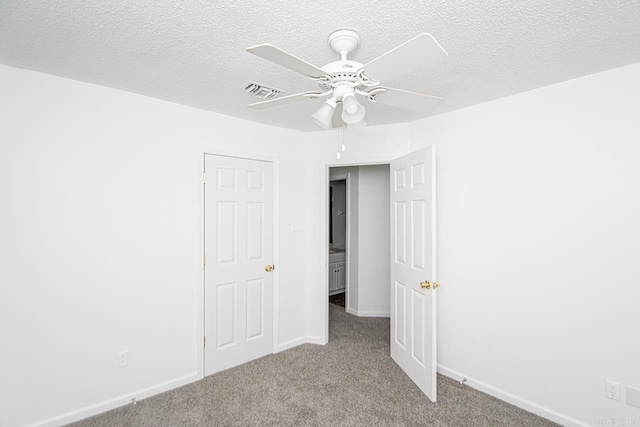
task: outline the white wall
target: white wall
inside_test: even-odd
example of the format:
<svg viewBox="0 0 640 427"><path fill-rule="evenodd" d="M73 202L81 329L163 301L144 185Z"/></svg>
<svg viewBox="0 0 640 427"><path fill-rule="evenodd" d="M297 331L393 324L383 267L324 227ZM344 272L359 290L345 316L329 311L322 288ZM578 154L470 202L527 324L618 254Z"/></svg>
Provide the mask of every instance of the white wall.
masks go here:
<svg viewBox="0 0 640 427"><path fill-rule="evenodd" d="M390 191L389 164L364 166L359 167L359 210L358 214L359 230L358 246L359 250L358 271L358 289L359 299L356 313L360 316L388 316L390 303Z"/></svg>
<svg viewBox="0 0 640 427"><path fill-rule="evenodd" d="M437 145L437 215L439 291L438 308L438 360L446 373L465 375L471 384L534 409L559 414L560 423L614 423L616 419L602 422L601 417L640 417L640 409L604 398L605 378L640 388L640 248L640 63L423 120L411 125L411 150L432 144Z"/></svg>
<svg viewBox="0 0 640 427"><path fill-rule="evenodd" d="M431 143L438 146L438 192L439 350L438 358L446 373L467 375L471 384L567 422L571 418L587 424L595 417L640 416L639 410L604 398L604 378L640 387L640 342L634 337L640 323L637 244L640 240L640 189L638 106L640 95L640 65L637 64L405 125L383 126L346 132L347 152L336 161L337 132L304 134L247 122L110 89L0 66L0 196L0 332L5 350L0 355L0 424L10 426L50 420L55 425L196 378L200 338L196 334L199 268L199 153L203 146L212 151L275 157L278 161L279 179L279 341L281 349L304 342L327 342L327 167L384 162ZM130 353L130 367L117 370L115 353L126 348ZM292 232L292 225L302 225L302 232Z"/></svg>
<svg viewBox="0 0 640 427"><path fill-rule="evenodd" d="M310 253L306 249L309 230L304 199L309 187L305 158L307 154L304 134L244 121L123 92L46 75L0 66L0 197L0 333L3 350L0 354L0 426L14 426L35 423L59 424L128 402L133 395L139 398L196 379L202 337L197 336L201 262L199 242L201 150L273 157L277 162L279 177L279 232L280 250L277 270L280 287L279 343L284 347L305 340L308 290L304 286ZM116 351L129 350L129 367L116 369ZM303 232L292 233L291 223L303 224Z"/></svg>
<svg viewBox="0 0 640 427"><path fill-rule="evenodd" d="M430 144L437 145L437 200L438 278L442 285L438 292L438 358L441 372L451 376L468 378L468 384L566 425L613 423L640 416L640 409L624 404L624 388L620 403L604 398L605 378L640 387L640 340L636 339L640 316L637 304L640 299L640 265L637 261L640 232L640 128L637 124L640 93L640 63L422 120L408 126L410 136L402 126L369 128L351 135L356 141L339 162L353 164L397 157ZM318 171L318 186L327 185L323 167L335 162L335 134L325 133L310 136ZM311 313L310 333L324 337L326 317L323 312L326 278L319 270L320 283L311 285L323 291L316 299L318 313ZM321 196L310 199L311 213L321 216L327 201ZM310 235L311 244L320 244L325 228L315 237Z"/></svg>

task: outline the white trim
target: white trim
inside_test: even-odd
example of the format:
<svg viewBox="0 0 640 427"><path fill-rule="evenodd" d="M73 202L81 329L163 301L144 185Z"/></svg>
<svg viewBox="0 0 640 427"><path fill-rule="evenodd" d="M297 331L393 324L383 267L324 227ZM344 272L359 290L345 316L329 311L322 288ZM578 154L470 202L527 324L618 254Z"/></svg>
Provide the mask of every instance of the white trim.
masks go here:
<svg viewBox="0 0 640 427"><path fill-rule="evenodd" d="M322 344L328 343L329 333L328 334L329 324L329 307L328 294L329 282L328 267L329 261L328 226L329 219L328 217L330 176L330 166L324 163L322 173L318 174L322 177L321 183L320 198L321 209L319 219L319 231L321 236L319 248L320 276L320 282L318 299L320 307L319 312L320 314L319 333Z"/></svg>
<svg viewBox="0 0 640 427"><path fill-rule="evenodd" d="M308 340L307 343L317 345L325 345L328 343L323 341L320 337L312 336L308 336L307 339Z"/></svg>
<svg viewBox="0 0 640 427"><path fill-rule="evenodd" d="M280 352L278 343L279 339L279 268L279 229L280 205L279 181L280 177L279 170L280 165L278 157L266 154L251 152L223 150L213 144L204 144L197 148L198 165L197 182L199 187L197 232L198 240L196 262L197 266L196 327L196 360L199 379L205 378L205 349L202 344L200 337L204 337L204 290L204 269L202 263L202 256L204 252L204 201L205 193L202 178L204 173L205 155L212 155L239 158L250 160L270 162L273 166L273 263L276 267L273 273L273 332L272 353Z"/></svg>
<svg viewBox="0 0 640 427"><path fill-rule="evenodd" d="M293 339L279 345L278 352L284 351L304 344L324 345L325 343L321 342L320 337L308 336L304 336L294 339Z"/></svg>
<svg viewBox="0 0 640 427"><path fill-rule="evenodd" d="M280 281L280 234L279 229L280 209L280 187L279 183L280 179L280 161L276 158L271 161L273 166L272 175L273 183L272 187L273 203L273 263L276 268L273 272L273 299L272 304L273 320L272 331L273 337L272 352L275 353L279 351L279 328L280 308L279 304L280 298L280 289L279 285Z"/></svg>
<svg viewBox="0 0 640 427"><path fill-rule="evenodd" d="M320 190L320 222L319 232L321 236L320 253L319 261L320 265L320 278L321 284L319 297L320 311L320 338L321 344L327 344L329 337L328 292L328 256L329 252L328 241L328 221L329 193L329 185L331 178L330 169L340 167L355 167L373 165L390 164L392 160L400 156L396 155L391 156L338 163L329 162L322 164L323 171L319 174L322 178ZM351 210L349 206L347 212L348 216ZM352 242L347 242L348 246Z"/></svg>
<svg viewBox="0 0 640 427"><path fill-rule="evenodd" d="M345 228L346 237L345 235L345 263L346 267L345 288L345 307L350 307L350 296L353 292L352 286L357 286L357 281L353 285L351 282L351 278L353 271L358 271L356 266L353 265L353 256L354 252L352 234L352 229L351 225L352 221L352 213L351 211L353 207L351 202L352 192L352 172L347 172L345 180L346 187L345 190L346 221ZM356 247L355 249L360 249Z"/></svg>
<svg viewBox="0 0 640 427"><path fill-rule="evenodd" d="M25 427L43 427L64 425L90 417L131 403L134 397L138 401L182 386L199 380L199 374L195 372L166 382L125 394L115 398L111 399L76 410L72 411L40 421L28 425Z"/></svg>
<svg viewBox="0 0 640 427"><path fill-rule="evenodd" d="M491 385L458 372L439 364L437 366L437 372L454 380L459 382L466 378L465 384L475 389L518 407L539 416L567 427L588 427L589 425L565 415L500 389Z"/></svg>
<svg viewBox="0 0 640 427"><path fill-rule="evenodd" d="M359 311L351 309L347 309L349 310L344 310L346 311L350 314L361 317L385 317L389 318L390 316L390 312L370 311Z"/></svg>
<svg viewBox="0 0 640 427"><path fill-rule="evenodd" d="M200 379L204 378L204 347L203 343L204 331L204 269L203 265L204 243L204 187L203 183L204 165L204 159L205 150L200 147L196 147L197 167L195 170L195 184L198 189L196 220L196 246L195 250L196 286L196 332L195 349L197 374Z"/></svg>
<svg viewBox="0 0 640 427"><path fill-rule="evenodd" d="M299 338L293 339L283 343L278 346L278 352L284 351L298 346L304 344L308 342L308 337L304 336Z"/></svg>
<svg viewBox="0 0 640 427"><path fill-rule="evenodd" d="M354 249L351 246L352 242L351 237L351 192L351 187L352 173L338 173L332 176L331 173L331 169L329 169L329 188L331 182L345 180L345 204L346 208L345 241L345 265L346 269L344 295L345 293L345 307L349 307L350 299L350 279L352 268L354 268L351 264L352 257L350 255ZM328 235L329 228L327 224L327 237ZM327 260L327 267L330 263L330 260ZM329 276L327 272L327 282L328 284ZM330 205L330 199L326 200ZM329 221L329 215L327 215L327 221ZM333 291L335 294L341 293ZM330 291L329 296L333 295Z"/></svg>
<svg viewBox="0 0 640 427"><path fill-rule="evenodd" d="M335 181L347 180L349 175L348 173L339 173L341 174L331 175L330 176L330 182Z"/></svg>

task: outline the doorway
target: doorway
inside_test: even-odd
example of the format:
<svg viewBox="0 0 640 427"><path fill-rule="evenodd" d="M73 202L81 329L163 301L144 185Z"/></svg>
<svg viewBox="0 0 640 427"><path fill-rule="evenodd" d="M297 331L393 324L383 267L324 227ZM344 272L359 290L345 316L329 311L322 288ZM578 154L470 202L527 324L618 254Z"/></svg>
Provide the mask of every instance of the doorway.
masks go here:
<svg viewBox="0 0 640 427"><path fill-rule="evenodd" d="M436 280L435 146L429 146L390 161L385 180L388 184L387 203L385 209L389 214L387 222L390 232L384 235L385 242L378 245L362 245L362 254L358 249L358 258L368 259L378 248L387 247L389 256L383 263L389 267L390 275L385 287L390 297L390 356L424 393L434 403L437 395L436 368L436 290L439 286ZM329 320L329 304L326 298L328 290L325 286L321 314L321 331L324 343L328 342ZM358 300L366 300L360 293L360 285L368 283L361 276L357 282L351 282L351 269L348 280L348 293L353 295L353 289L357 288ZM326 192L322 197L324 217L328 211L329 180L326 179ZM360 207L362 211L357 219L375 217L377 212ZM354 244L348 244L348 264L354 264L349 256ZM320 228L327 239L328 221ZM368 271L360 268L360 261L357 270L359 275ZM327 166L327 178L331 176L332 166ZM353 239L353 230L350 226L349 234ZM363 228L359 220L358 227ZM353 223L350 217L349 226Z"/></svg>
<svg viewBox="0 0 640 427"><path fill-rule="evenodd" d="M329 168L328 233L328 294L330 300L344 292L344 309L350 314L362 317L389 317L390 294L388 289L389 277L389 213L389 164L344 166Z"/></svg>

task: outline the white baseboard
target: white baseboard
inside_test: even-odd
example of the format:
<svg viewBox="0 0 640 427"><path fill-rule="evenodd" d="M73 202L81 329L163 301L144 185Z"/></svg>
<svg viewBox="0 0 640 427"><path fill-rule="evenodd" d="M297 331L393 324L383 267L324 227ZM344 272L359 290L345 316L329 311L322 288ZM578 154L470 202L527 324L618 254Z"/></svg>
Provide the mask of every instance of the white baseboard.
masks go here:
<svg viewBox="0 0 640 427"><path fill-rule="evenodd" d="M293 348L306 343L324 345L325 343L319 337L309 336L304 336L279 344L277 352L279 352Z"/></svg>
<svg viewBox="0 0 640 427"><path fill-rule="evenodd" d="M459 382L466 378L465 384L473 388L532 413L567 427L589 427L589 425L574 419L545 407L517 396L478 380L472 378L468 376L438 364L437 369L438 373L455 380Z"/></svg>
<svg viewBox="0 0 640 427"><path fill-rule="evenodd" d="M200 379L197 373L193 373L157 385L126 394L121 396L31 424L26 427L55 427L64 425L102 413L131 403L133 397L140 400L180 387ZM461 381L466 378L465 384L471 387L530 412L567 427L590 427L584 423L535 403L519 397L500 389L438 364L437 369L438 373L457 381ZM306 343L324 345L320 337L304 336L278 345L278 352L286 350Z"/></svg>
<svg viewBox="0 0 640 427"><path fill-rule="evenodd" d="M133 396L138 401L182 386L201 379L197 372L150 387L133 392L70 412L27 425L26 427L55 427L64 425L90 417L131 403ZM324 345L320 337L310 336L303 336L278 345L277 352L283 351L306 343Z"/></svg>
<svg viewBox="0 0 640 427"><path fill-rule="evenodd" d="M363 317L384 317L388 318L390 317L390 313L388 312L368 311L358 311L358 316Z"/></svg>
<svg viewBox="0 0 640 427"><path fill-rule="evenodd" d="M360 311L354 310L350 308L345 308L345 311L350 314L360 317L390 317L390 313L389 312L367 311Z"/></svg>
<svg viewBox="0 0 640 427"><path fill-rule="evenodd" d="M307 339L307 343L319 345L326 345L327 343L323 341L320 337L308 336Z"/></svg>
<svg viewBox="0 0 640 427"><path fill-rule="evenodd" d="M200 379L197 373L193 373L154 386L142 389L111 399L57 416L53 417L28 425L27 427L48 427L61 426L105 412L131 403L134 396L138 401L182 386Z"/></svg>

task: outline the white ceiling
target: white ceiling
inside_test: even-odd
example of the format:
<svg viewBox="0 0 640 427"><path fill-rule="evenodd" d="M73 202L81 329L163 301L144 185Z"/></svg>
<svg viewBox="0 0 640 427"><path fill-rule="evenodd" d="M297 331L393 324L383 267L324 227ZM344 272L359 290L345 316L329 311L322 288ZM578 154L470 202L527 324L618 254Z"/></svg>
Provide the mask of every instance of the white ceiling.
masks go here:
<svg viewBox="0 0 640 427"><path fill-rule="evenodd" d="M449 61L384 84L388 86L445 97L445 101L433 114L441 113L628 64L640 62L640 0L544 0L494 1L460 0L366 2L361 0L341 1L277 1L255 0L228 1L110 0L0 0L0 63L121 89L263 123L305 131L320 131L309 117L322 102L316 99L260 111L249 110L245 105L258 100L240 90L250 80L283 89L287 95L318 88L309 79L244 51L246 47L269 42L318 66L338 59L326 43L330 31L346 28L356 30L361 36L361 45L349 58L364 63L422 32L429 32L449 52ZM416 114L381 105L366 105L369 126L417 119Z"/></svg>

